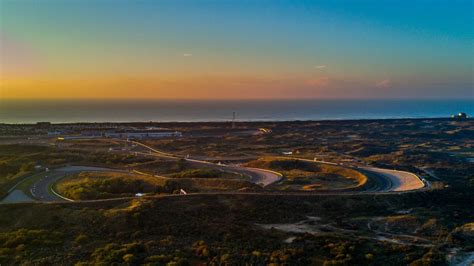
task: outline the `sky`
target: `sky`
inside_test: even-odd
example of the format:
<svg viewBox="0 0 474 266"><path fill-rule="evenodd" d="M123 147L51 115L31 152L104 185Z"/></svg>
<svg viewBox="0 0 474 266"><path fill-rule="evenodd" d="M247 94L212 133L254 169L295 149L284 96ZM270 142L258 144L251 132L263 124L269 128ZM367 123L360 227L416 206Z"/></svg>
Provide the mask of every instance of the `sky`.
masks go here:
<svg viewBox="0 0 474 266"><path fill-rule="evenodd" d="M252 0L62 0L0 0L0 99L242 99L435 98L474 98L473 1L367 0Z"/></svg>

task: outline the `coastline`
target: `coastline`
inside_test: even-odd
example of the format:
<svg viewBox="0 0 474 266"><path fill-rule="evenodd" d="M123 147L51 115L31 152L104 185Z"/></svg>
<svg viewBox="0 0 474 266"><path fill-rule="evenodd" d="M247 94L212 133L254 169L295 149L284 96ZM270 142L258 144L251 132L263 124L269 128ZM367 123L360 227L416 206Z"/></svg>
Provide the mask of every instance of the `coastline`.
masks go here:
<svg viewBox="0 0 474 266"><path fill-rule="evenodd" d="M183 123L196 122L206 123L215 122L231 122L235 111L235 121L242 122L277 122L300 121L332 121L394 119L423 119L448 118L453 114L460 112L474 114L474 99L456 100L342 100L264 100L243 101L235 100L205 101L201 100L193 101L152 100L144 101L129 100L119 101L112 100L108 101L98 100L89 101L81 100L32 101L10 100L2 99L0 103L0 123L13 124L25 124L46 121L54 123L82 123L86 122L99 123L111 122L116 123L141 122Z"/></svg>
<svg viewBox="0 0 474 266"><path fill-rule="evenodd" d="M356 119L352 118L328 119L323 119L315 120L317 119L299 120L236 120L235 123L240 124L276 123L296 123L327 122L332 123L347 122L352 123L350 122L391 121L421 121L425 120L444 121L472 121L474 118L470 117L463 119L457 119L449 117L388 117L386 118L360 118ZM25 125L34 125L43 122L49 122L54 125L71 125L88 124L92 125L97 124L107 125L130 124L206 124L227 124L232 123L232 120L205 120L193 121L189 120L175 121L89 121L67 122L54 122L41 120L27 123L4 123L0 121L0 125L10 126Z"/></svg>

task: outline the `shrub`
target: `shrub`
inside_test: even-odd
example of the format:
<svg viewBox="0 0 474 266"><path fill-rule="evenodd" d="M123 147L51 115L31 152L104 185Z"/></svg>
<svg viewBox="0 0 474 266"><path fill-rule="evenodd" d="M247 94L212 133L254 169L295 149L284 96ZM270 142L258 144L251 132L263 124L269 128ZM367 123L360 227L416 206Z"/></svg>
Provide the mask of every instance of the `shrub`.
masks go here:
<svg viewBox="0 0 474 266"><path fill-rule="evenodd" d="M75 239L74 241L76 245L83 245L88 241L88 237L87 236L83 234L79 234Z"/></svg>
<svg viewBox="0 0 474 266"><path fill-rule="evenodd" d="M213 169L208 168L204 168L202 169L198 169L188 170L177 173L170 175L170 177L177 178L214 178L218 177L222 174L220 171Z"/></svg>

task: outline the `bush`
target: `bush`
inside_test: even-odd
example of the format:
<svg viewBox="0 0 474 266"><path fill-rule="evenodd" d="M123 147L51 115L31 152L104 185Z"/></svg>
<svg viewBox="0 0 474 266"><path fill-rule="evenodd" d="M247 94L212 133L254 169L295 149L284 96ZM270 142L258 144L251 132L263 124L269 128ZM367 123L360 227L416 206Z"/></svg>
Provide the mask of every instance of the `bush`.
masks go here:
<svg viewBox="0 0 474 266"><path fill-rule="evenodd" d="M198 169L188 170L173 174L170 175L170 177L175 178L214 178L218 177L223 173L219 171L214 169L206 168L202 168L204 169Z"/></svg>
<svg viewBox="0 0 474 266"><path fill-rule="evenodd" d="M115 244L108 244L102 248L98 248L92 253L91 257L94 263L107 264L112 264L135 263L143 263L144 257L146 250L143 244L138 242L134 242L132 243L119 245L114 243Z"/></svg>
<svg viewBox="0 0 474 266"><path fill-rule="evenodd" d="M89 239L86 235L82 234L79 234L75 239L74 241L76 245L84 245Z"/></svg>

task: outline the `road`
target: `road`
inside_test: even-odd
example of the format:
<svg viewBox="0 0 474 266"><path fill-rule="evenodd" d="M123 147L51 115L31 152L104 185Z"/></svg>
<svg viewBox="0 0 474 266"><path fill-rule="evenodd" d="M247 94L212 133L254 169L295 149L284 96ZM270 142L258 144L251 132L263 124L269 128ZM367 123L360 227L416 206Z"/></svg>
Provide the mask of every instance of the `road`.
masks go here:
<svg viewBox="0 0 474 266"><path fill-rule="evenodd" d="M436 180L441 181L442 179L437 176L433 171L427 168L417 168L427 174L428 176Z"/></svg>
<svg viewBox="0 0 474 266"><path fill-rule="evenodd" d="M32 202L35 200L26 195L22 190L16 189L9 192L9 193L6 197L1 200L0 203L17 203L28 202Z"/></svg>
<svg viewBox="0 0 474 266"><path fill-rule="evenodd" d="M281 174L276 172L264 169L234 166L232 165L216 164L209 162L192 159L184 159L187 161L197 166L211 168L219 170L226 172L232 172L241 174L249 177L249 181L264 187L281 180L282 176Z"/></svg>
<svg viewBox="0 0 474 266"><path fill-rule="evenodd" d="M36 200L48 202L53 201L67 201L67 199L57 194L52 190L52 186L57 182L68 174L72 174L86 171L89 172L109 172L113 171L116 172L125 172L127 171L113 169L96 167L80 166L68 166L52 170L47 174L32 185L30 189L31 194Z"/></svg>
<svg viewBox="0 0 474 266"><path fill-rule="evenodd" d="M264 169L244 167L239 167L231 165L217 164L207 161L188 158L181 158L172 154L163 152L155 149L145 144L139 142L133 141L132 143L138 145L147 149L152 152L150 155L166 158L179 159L183 159L191 163L201 167L205 167L212 168L224 171L236 172L250 177L250 182L260 185L264 187L281 180L282 176L281 174L276 172Z"/></svg>
<svg viewBox="0 0 474 266"><path fill-rule="evenodd" d="M416 175L412 173L404 171L385 169L373 167L364 167L363 170L369 171L387 179L390 181L386 184L390 184L383 190L387 191L391 191L395 192L415 190L421 189L426 186L422 179Z"/></svg>
<svg viewBox="0 0 474 266"><path fill-rule="evenodd" d="M112 172L127 172L129 171L106 168L83 166L69 166L55 169L54 169L31 185L30 190L31 194L35 200L43 202L57 202L72 201L56 193L52 188L53 185L68 174L71 174L83 172ZM263 187L278 181L282 178L281 174L269 170L254 168L249 168L215 164L208 162L190 159L185 159L189 162L197 165L218 169L223 171L240 173L249 177L249 181L262 186ZM21 197L16 197L19 195L13 194L19 192L15 190L3 200L2 203L14 203L28 201ZM154 153L155 156L170 158L177 158L165 153Z"/></svg>
<svg viewBox="0 0 474 266"><path fill-rule="evenodd" d="M373 173L375 178L378 178L377 182L379 185L372 190L367 190L364 192L397 192L421 189L428 185L418 176L412 173L404 171L385 169L373 167L361 167L360 169ZM282 176L280 173L263 169L218 165L207 161L185 158L189 162L193 162L203 166L219 168L224 171L229 169L238 172L251 176L251 182L262 185L264 187L281 180ZM159 157L178 158L177 156L157 150L149 146L139 142L133 141L133 143L149 150ZM320 163L334 165L340 165L338 163L292 157L276 157L279 158L292 159L316 163ZM357 170L359 167L353 167Z"/></svg>
<svg viewBox="0 0 474 266"><path fill-rule="evenodd" d="M31 185L30 190L31 194L36 201L47 202L58 202L73 201L56 193L52 187L52 186L67 175L83 172L127 172L129 171L106 168L83 166L69 166L51 170L43 177L38 180ZM220 169L224 171L233 171L250 177L250 182L265 186L275 182L281 179L281 175L277 173L263 169L251 168L244 168L206 163L206 166L211 168ZM22 197L23 193L19 190L13 190L1 203L16 203L32 201L29 197L25 195ZM203 162L189 159L188 160L193 163L198 163L202 166ZM20 192L22 195L16 195Z"/></svg>
<svg viewBox="0 0 474 266"><path fill-rule="evenodd" d="M272 171L267 170L265 169L251 168L245 167L247 168L238 168L239 170L244 172L247 171L248 175L251 177L250 182L261 185L264 187L277 182L281 180L283 176L279 173Z"/></svg>
<svg viewBox="0 0 474 266"><path fill-rule="evenodd" d="M333 192L329 191L314 193L312 195L352 195L364 193L382 194L386 193L403 192L407 192L421 189L427 186L422 179L412 173L401 171L370 167L362 167L358 169L373 173L375 178L379 179L377 187L359 191L347 191ZM159 151L140 142L132 142L147 149L151 152L144 155L168 158L169 159L183 159L190 163L203 167L209 167L223 171L239 173L249 177L249 181L264 187L279 181L282 179L282 174L265 169L243 167L231 165L217 164L206 161L187 158L181 158L172 154ZM44 202L63 201L72 201L56 193L52 188L53 185L68 174L77 173L86 171L123 172L129 171L97 167L79 166L68 166L52 170L46 175L37 181L31 186L30 191L33 196L36 200ZM248 195L259 193L223 192L217 192L215 193L194 193L197 195L243 194ZM308 196L311 194L305 193L264 192L259 194L278 195L303 195ZM301 160L316 163L324 163L334 165L339 165L331 162L317 161L301 158L287 157L281 157ZM14 197L7 197L10 201L2 203L8 203L15 202ZM168 195L172 197L177 195ZM15 201L20 202L21 200Z"/></svg>
<svg viewBox="0 0 474 266"><path fill-rule="evenodd" d="M363 170L375 174L372 176L379 179L377 180L378 186L369 192L374 192L378 191L383 192L392 192L408 191L420 189L424 188L428 185L423 179L416 175L412 173L404 171L386 169L374 167L352 167L353 169L358 170ZM295 159L303 161L319 163L334 165L340 165L336 163L317 160L313 160L301 158L287 157L279 157L277 158L291 159Z"/></svg>

